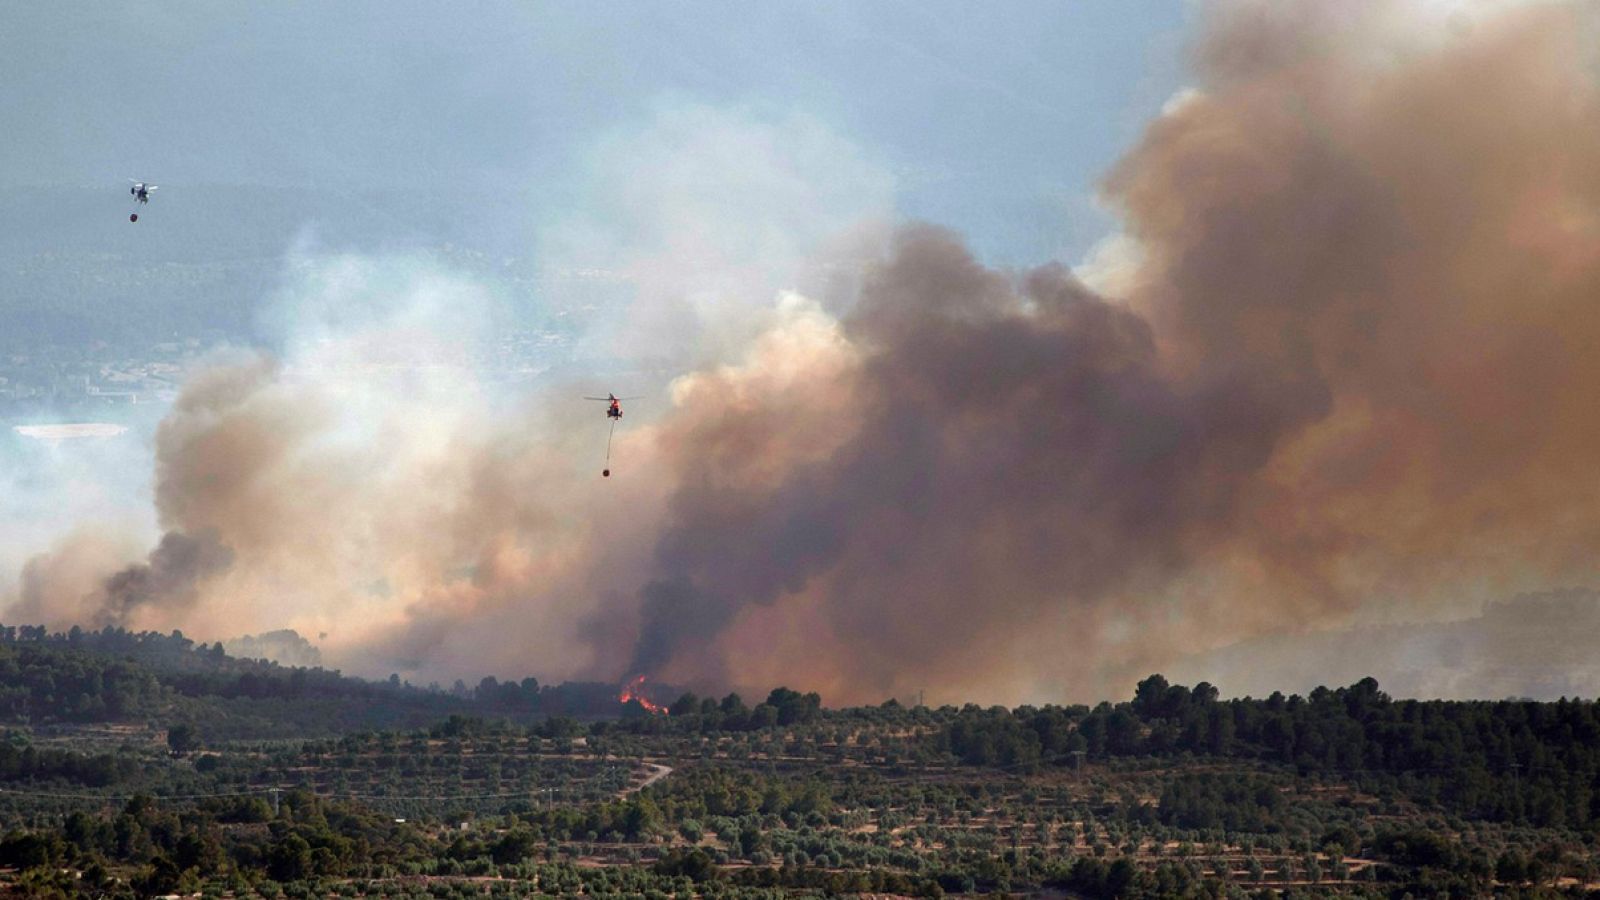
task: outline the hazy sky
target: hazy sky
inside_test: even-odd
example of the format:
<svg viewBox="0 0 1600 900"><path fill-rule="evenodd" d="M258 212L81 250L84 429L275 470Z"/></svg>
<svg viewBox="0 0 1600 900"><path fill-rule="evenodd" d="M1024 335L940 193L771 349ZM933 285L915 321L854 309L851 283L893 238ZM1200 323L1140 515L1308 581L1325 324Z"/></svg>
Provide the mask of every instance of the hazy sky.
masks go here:
<svg viewBox="0 0 1600 900"><path fill-rule="evenodd" d="M524 191L533 200L529 215L572 214L570 186L585 173L585 155L610 135L630 134L665 106L688 104L739 110L756 119L812 118L892 174L897 210L957 227L993 262L1022 263L1053 255L1078 257L1108 226L1089 204L1097 178L1178 85L1186 9L1179 0L999 3L462 3L366 2L253 4L137 1L82 4L10 4L0 34L0 113L8 137L0 146L0 178L8 185L120 186L127 176L163 183L170 197L192 184L280 184L327 189L382 187L422 180L443 189Z"/></svg>

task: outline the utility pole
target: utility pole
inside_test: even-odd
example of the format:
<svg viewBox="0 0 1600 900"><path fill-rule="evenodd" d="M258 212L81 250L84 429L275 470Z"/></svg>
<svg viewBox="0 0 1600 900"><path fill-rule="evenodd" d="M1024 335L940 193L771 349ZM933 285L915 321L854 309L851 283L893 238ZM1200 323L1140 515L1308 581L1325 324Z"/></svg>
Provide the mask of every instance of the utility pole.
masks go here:
<svg viewBox="0 0 1600 900"><path fill-rule="evenodd" d="M272 796L274 819L278 818L280 810L280 800L281 788L274 787L269 789Z"/></svg>
<svg viewBox="0 0 1600 900"><path fill-rule="evenodd" d="M1081 781L1081 775L1082 767L1086 754L1086 750L1075 750L1071 752L1075 760L1075 777Z"/></svg>

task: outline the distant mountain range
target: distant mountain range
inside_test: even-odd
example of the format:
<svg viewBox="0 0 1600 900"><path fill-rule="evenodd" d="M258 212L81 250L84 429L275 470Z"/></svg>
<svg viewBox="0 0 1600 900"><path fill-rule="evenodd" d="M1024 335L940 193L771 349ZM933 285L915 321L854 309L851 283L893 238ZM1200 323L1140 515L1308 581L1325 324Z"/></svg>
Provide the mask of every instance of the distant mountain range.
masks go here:
<svg viewBox="0 0 1600 900"><path fill-rule="evenodd" d="M1273 690L1306 691L1318 685L1351 683L1368 674L1377 677L1387 692L1396 697L1474 699L1589 697L1600 695L1600 648L1586 637L1600 632L1600 592L1572 589L1526 595L1489 605L1479 616L1455 622L1363 627L1338 631L1260 638L1189 658L1170 673L1179 680L1210 680L1226 695L1263 695Z"/></svg>

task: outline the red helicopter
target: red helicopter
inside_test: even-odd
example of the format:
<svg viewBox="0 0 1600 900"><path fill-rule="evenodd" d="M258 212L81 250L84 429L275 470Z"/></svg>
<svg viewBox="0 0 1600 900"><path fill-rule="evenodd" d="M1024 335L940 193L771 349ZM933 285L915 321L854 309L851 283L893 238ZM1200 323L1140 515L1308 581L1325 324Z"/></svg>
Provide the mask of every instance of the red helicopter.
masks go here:
<svg viewBox="0 0 1600 900"><path fill-rule="evenodd" d="M636 397L625 397L621 398L617 397L613 394L608 393L607 397L595 397L587 396L583 399L605 402L609 402L609 406L605 414L610 418L615 419L620 419L623 414L620 404L622 400L626 400L639 399Z"/></svg>
<svg viewBox="0 0 1600 900"><path fill-rule="evenodd" d="M611 421L611 428L608 438L606 454L606 466L602 473L604 477L609 477L610 473L609 464L609 459L611 448L611 437L614 433L616 422L622 417L623 413L621 406L621 400L639 399L635 397L619 397L609 392L606 397L599 397L585 396L584 399L610 403L605 413Z"/></svg>

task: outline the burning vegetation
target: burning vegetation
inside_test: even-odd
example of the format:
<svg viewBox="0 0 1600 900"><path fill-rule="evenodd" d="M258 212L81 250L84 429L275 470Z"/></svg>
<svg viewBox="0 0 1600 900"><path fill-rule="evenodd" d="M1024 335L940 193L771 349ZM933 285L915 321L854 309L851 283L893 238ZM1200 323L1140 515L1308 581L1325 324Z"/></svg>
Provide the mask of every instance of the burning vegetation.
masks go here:
<svg viewBox="0 0 1600 900"><path fill-rule="evenodd" d="M632 703L654 715L666 715L668 711L666 707L651 701L645 694L647 676L639 675L628 681L621 688L617 700L624 705Z"/></svg>

